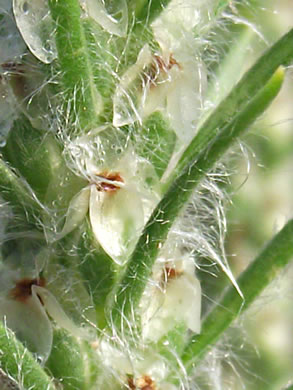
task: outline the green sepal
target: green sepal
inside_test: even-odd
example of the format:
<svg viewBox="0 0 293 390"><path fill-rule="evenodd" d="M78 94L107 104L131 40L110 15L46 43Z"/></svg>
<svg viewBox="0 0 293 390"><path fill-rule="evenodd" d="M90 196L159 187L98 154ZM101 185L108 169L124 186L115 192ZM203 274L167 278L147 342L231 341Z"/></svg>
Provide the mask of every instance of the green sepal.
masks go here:
<svg viewBox="0 0 293 390"><path fill-rule="evenodd" d="M4 326L0 320L0 367L3 371L11 376L18 383L20 378L25 389L40 390L56 390L53 384L53 379L48 376L33 356L16 338L13 332Z"/></svg>
<svg viewBox="0 0 293 390"><path fill-rule="evenodd" d="M62 385L62 390L82 390L86 389L85 385L86 381L85 374L85 366L83 358L82 349L79 342L64 329L54 329L52 350L48 360L46 363L46 367L55 379L59 380Z"/></svg>

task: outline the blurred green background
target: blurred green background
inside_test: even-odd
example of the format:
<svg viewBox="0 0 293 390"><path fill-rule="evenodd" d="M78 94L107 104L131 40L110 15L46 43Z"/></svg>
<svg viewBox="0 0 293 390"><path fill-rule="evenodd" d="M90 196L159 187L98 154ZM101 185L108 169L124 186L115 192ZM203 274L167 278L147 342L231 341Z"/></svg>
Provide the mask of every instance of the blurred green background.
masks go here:
<svg viewBox="0 0 293 390"><path fill-rule="evenodd" d="M293 67L288 69L285 83L280 94L265 115L255 124L234 154L228 157L228 172L229 178L226 190L231 198L228 204L226 247L228 259L236 277L257 254L262 246L293 216ZM254 304L226 334L224 340L210 354L204 364L209 364L206 374L198 374L202 388L215 389L281 390L286 388L293 378L293 263L273 283ZM234 46L239 48L246 62L242 72L254 61L257 55L293 26L293 0L258 1L242 4L239 26L232 26L232 33L236 36ZM203 290L208 297L204 306L217 295L219 285L223 286L229 282L218 273L216 277L202 277ZM244 29L241 16L246 17L251 24L248 28L252 33L248 43L241 45ZM237 80L241 76L238 65L234 69L232 60L230 73ZM220 355L222 364L218 363Z"/></svg>

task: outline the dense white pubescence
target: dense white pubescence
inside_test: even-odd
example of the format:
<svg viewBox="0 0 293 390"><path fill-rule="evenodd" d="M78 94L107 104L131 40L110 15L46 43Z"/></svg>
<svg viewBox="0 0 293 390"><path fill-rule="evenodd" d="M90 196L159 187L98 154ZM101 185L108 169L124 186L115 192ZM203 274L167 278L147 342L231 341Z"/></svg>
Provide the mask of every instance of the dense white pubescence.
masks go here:
<svg viewBox="0 0 293 390"><path fill-rule="evenodd" d="M162 111L181 142L185 145L192 139L196 132L198 118L201 112L204 92L206 88L206 72L203 64L200 59L198 43L194 39L193 28L197 21L192 18L186 22L183 17L178 17L174 23L174 14L178 14L178 10L176 6L170 10L166 9L163 13L152 25L154 36L160 47L160 52L152 53L150 47L146 44L141 50L136 61L122 76L119 84L117 85L113 100L113 124L117 127L138 122L140 123L152 113L156 111ZM194 6L190 6L192 11L196 14ZM176 25L177 31L173 31L173 24Z"/></svg>
<svg viewBox="0 0 293 390"><path fill-rule="evenodd" d="M99 378L97 385L100 388L111 386L111 388L119 388L124 387L128 388L132 384L138 384L137 388L143 388L138 385L148 378L152 384L151 389L174 390L178 388L168 383L167 378L170 371L170 366L167 359L166 359L157 351L152 347L145 347L141 349L130 348L127 346L119 348L113 345L111 341L102 340L98 345L97 352L99 359L103 365L103 373Z"/></svg>
<svg viewBox="0 0 293 390"><path fill-rule="evenodd" d="M36 0L32 1L24 0L13 0L13 10L17 26L25 42L32 53L41 61L47 64L52 62L57 56L57 51L54 36L54 30L53 21L50 14L48 2L45 0Z"/></svg>
<svg viewBox="0 0 293 390"><path fill-rule="evenodd" d="M197 129L197 122L202 110L204 96L207 84L205 67L201 60L200 45L196 39L194 29L202 22L201 15L203 9L208 8L209 2L194 0L183 1L181 0L173 0L157 19L152 23L152 29L155 37L161 49L163 61L168 61L168 58L172 58L178 63L169 70L172 88L166 93L166 112L171 125L179 138L186 146L195 134Z"/></svg>
<svg viewBox="0 0 293 390"><path fill-rule="evenodd" d="M94 235L107 254L117 263L121 265L125 262L133 250L143 228L159 199L160 191L160 186L153 167L147 160L137 155L130 143L121 154L116 155L117 146L107 134L113 130L108 127L92 131L88 134L77 139L68 145L68 152L75 162L75 166L80 168L79 175L83 175L88 182L87 186L80 191L70 202L63 229L54 239L60 239L77 227L85 217L88 211ZM146 183L150 177L155 184L151 187Z"/></svg>

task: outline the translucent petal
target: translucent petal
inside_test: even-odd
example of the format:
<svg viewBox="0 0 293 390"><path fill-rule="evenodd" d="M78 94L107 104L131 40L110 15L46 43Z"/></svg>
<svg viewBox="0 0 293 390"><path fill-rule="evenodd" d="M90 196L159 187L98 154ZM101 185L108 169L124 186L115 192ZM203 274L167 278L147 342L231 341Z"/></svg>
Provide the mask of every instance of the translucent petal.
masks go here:
<svg viewBox="0 0 293 390"><path fill-rule="evenodd" d="M8 63L9 62L13 62L16 58L21 56L25 52L26 46L16 26L12 13L11 5L11 1L2 1L0 7L0 16L1 20L0 27L0 64Z"/></svg>
<svg viewBox="0 0 293 390"><path fill-rule="evenodd" d="M90 208L90 218L93 231L96 238L107 254L118 264L123 264L133 250L143 226L144 222L144 216L141 198L137 192L122 188L113 193L98 191L95 185L91 185Z"/></svg>
<svg viewBox="0 0 293 390"><path fill-rule="evenodd" d="M13 0L13 9L17 26L24 40L32 53L41 61L48 64L52 62L57 56L57 51L54 36L54 25L51 17L47 0Z"/></svg>
<svg viewBox="0 0 293 390"><path fill-rule="evenodd" d="M59 240L72 231L77 227L78 227L85 217L88 211L89 207L90 193L90 188L88 187L83 188L78 194L74 196L70 203L66 216L65 223L63 227L62 231L53 237L54 240Z"/></svg>
<svg viewBox="0 0 293 390"><path fill-rule="evenodd" d="M172 92L167 95L167 113L171 126L174 130L179 138L186 144L192 139L195 134L197 120L200 114L201 98L202 80L200 80L201 72L199 66L195 66L194 63L188 62L184 63L181 63L182 69L174 82L173 88Z"/></svg>
<svg viewBox="0 0 293 390"><path fill-rule="evenodd" d="M166 298L164 304L164 309L167 311L162 315L177 320L177 321L181 319L185 321L189 329L196 333L200 333L200 322L201 300L201 290L199 281L194 277L191 281L187 276L183 275L175 279L170 282L166 294Z"/></svg>
<svg viewBox="0 0 293 390"><path fill-rule="evenodd" d="M199 333L200 329L201 299L201 289L200 284L195 275L195 268L193 263L190 258L186 258L182 261L183 269L177 268L183 273L172 279L168 280L165 290L158 286L154 289L151 289L151 299L146 300L147 304L147 308L144 314L143 334L145 338L156 342L169 331L178 323L185 323L188 328L194 332Z"/></svg>
<svg viewBox="0 0 293 390"><path fill-rule="evenodd" d="M201 7L203 3L208 3L210 0L172 0L157 19L152 24L152 28L156 39L159 43L163 52L168 51L173 52L179 47L182 40L184 40L186 33L191 32L194 28L201 20Z"/></svg>
<svg viewBox="0 0 293 390"><path fill-rule="evenodd" d="M42 362L46 361L50 353L52 345L52 327L47 315L39 299L35 294L31 294L33 295L24 302L2 298L0 301L0 317L7 325L11 330L15 332L17 337L26 345L31 352L35 353Z"/></svg>
<svg viewBox="0 0 293 390"><path fill-rule="evenodd" d="M125 37L127 32L128 24L128 9L126 0L104 1L106 0L85 0L88 15L101 25L104 29L110 33L121 37Z"/></svg>
<svg viewBox="0 0 293 390"><path fill-rule="evenodd" d="M152 55L149 46L145 45L141 50L138 56L136 63L129 68L122 76L120 82L116 88L113 100L113 107L114 111L113 118L113 125L117 127L133 123L137 121L141 122L142 109L148 89L143 78L143 70L152 63Z"/></svg>
<svg viewBox="0 0 293 390"><path fill-rule="evenodd" d="M52 318L56 323L59 326L65 329L77 337L85 337L85 332L84 332L74 324L72 320L68 317L56 299L48 290L44 288L39 286L33 285L32 290L33 294L40 297L46 311Z"/></svg>

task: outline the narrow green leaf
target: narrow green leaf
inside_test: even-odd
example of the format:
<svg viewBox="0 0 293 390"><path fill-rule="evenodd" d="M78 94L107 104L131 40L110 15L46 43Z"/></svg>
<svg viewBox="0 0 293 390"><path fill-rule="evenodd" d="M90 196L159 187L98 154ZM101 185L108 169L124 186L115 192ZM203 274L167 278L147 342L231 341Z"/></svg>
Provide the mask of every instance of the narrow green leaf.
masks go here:
<svg viewBox="0 0 293 390"><path fill-rule="evenodd" d="M175 180L153 213L128 263L124 274L116 291L114 292L111 316L118 328L125 326L124 319L128 320L131 319L143 293L154 263L160 249L166 240L168 232L173 223L185 205L194 190L217 161L233 143L256 119L268 106L280 90L284 76L284 71L280 68L262 90L252 99L249 102L232 121L227 122L225 126L219 134L210 142L206 148L202 150L197 160L191 159L186 165L182 171L181 175Z"/></svg>
<svg viewBox="0 0 293 390"><path fill-rule="evenodd" d="M18 384L20 380L25 389L44 390L55 390L55 386L53 384L53 380L47 375L28 350L18 341L10 330L4 327L0 320L0 365L1 369L15 379Z"/></svg>
<svg viewBox="0 0 293 390"><path fill-rule="evenodd" d="M255 299L263 290L277 275L289 262L293 257L293 220L290 220L283 228L268 244L263 250L244 272L240 276L237 281L245 299L241 298L235 289L231 286L222 298L206 317L203 322L200 335L194 335L189 341L182 356L182 360L187 369L191 369L204 355L208 350L208 348L216 342L220 336L229 326L235 318L247 308L248 308Z"/></svg>
<svg viewBox="0 0 293 390"><path fill-rule="evenodd" d="M224 132L226 128L245 107L254 96L259 92L272 76L276 70L281 65L288 65L293 58L293 28L262 55L259 59L246 73L225 99L222 101L201 126L197 134L186 149L171 176L169 182L170 183L178 176L187 165L196 160L202 151L220 132Z"/></svg>

